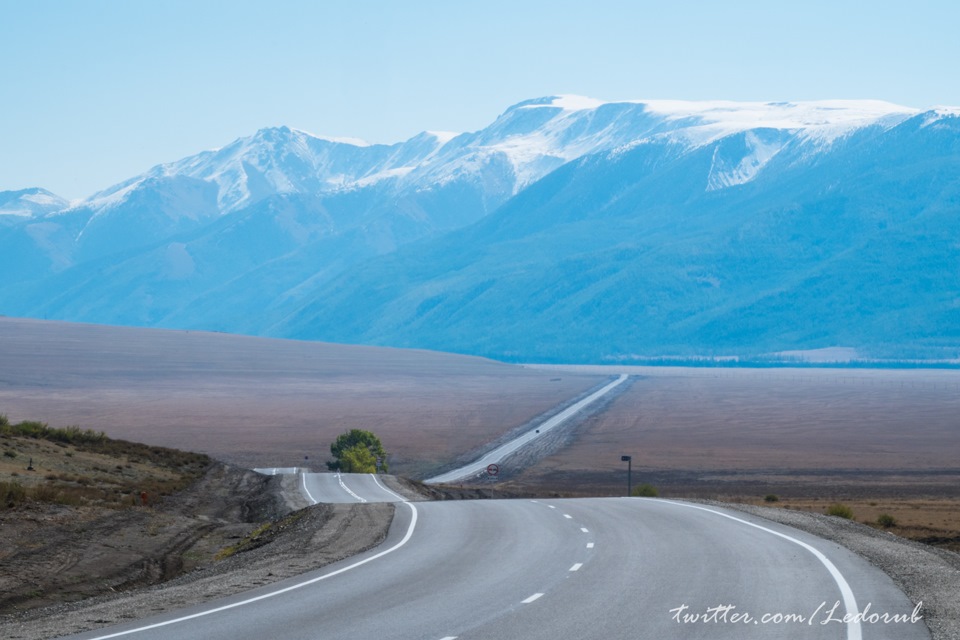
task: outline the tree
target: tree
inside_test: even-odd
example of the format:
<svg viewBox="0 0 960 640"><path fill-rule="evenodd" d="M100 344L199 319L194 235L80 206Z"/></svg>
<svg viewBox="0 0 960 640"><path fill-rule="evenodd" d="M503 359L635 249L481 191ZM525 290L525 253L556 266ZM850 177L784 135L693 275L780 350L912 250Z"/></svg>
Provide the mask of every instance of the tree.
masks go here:
<svg viewBox="0 0 960 640"><path fill-rule="evenodd" d="M335 459L327 463L328 469L359 473L369 473L377 471L377 458L381 461L380 470L384 472L388 470L386 459L387 455L380 440L376 435L369 431L357 429L353 429L340 435L331 445L331 453Z"/></svg>

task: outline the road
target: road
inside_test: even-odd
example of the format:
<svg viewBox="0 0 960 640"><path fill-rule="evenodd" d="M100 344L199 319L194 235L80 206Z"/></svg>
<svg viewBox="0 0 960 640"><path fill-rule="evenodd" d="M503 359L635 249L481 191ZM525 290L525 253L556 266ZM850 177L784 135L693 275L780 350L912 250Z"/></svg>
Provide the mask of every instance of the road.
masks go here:
<svg viewBox="0 0 960 640"><path fill-rule="evenodd" d="M405 500L400 496L389 489L373 474L337 473L300 473L300 489L304 496L313 504L320 503L396 502Z"/></svg>
<svg viewBox="0 0 960 640"><path fill-rule="evenodd" d="M270 638L298 639L521 640L592 639L757 639L908 640L930 638L923 623L862 624L843 621L843 615L869 607L868 614L909 616L914 607L887 576L844 548L807 534L737 512L674 501L637 498L598 498L590 499L457 501L402 503L386 541L377 549L297 578L206 605L79 636L83 639L121 637L155 640L190 638L236 640ZM683 615L704 614L717 606L710 621L684 622ZM782 619L786 615L804 616L804 621ZM754 617L734 621L734 614Z"/></svg>
<svg viewBox="0 0 960 640"><path fill-rule="evenodd" d="M528 430L528 431L491 451L474 461L457 469L427 479L423 482L431 484L444 484L475 477L484 473L489 465L499 463L505 458L533 440L543 436L569 419L608 393L628 379L629 375L620 375L617 379L585 398L572 405L558 414Z"/></svg>

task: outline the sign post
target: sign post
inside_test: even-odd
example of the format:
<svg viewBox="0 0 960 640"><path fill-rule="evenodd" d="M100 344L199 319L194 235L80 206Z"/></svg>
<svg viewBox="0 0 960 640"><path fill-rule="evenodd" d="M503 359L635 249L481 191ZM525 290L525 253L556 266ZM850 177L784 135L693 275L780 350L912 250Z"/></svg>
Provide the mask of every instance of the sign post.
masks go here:
<svg viewBox="0 0 960 640"><path fill-rule="evenodd" d="M628 462L627 487L627 498L631 495L632 484L631 480L632 462L632 457L628 455L621 455L621 462Z"/></svg>

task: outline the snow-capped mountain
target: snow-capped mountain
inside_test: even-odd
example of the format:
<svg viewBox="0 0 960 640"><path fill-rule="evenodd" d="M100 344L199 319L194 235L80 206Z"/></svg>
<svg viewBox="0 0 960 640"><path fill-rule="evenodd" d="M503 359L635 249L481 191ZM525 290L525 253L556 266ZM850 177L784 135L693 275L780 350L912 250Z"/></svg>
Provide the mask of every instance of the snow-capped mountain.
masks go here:
<svg viewBox="0 0 960 640"><path fill-rule="evenodd" d="M22 190L0 192L0 216L4 215L26 217L31 217L62 210L69 205L68 201L46 190L38 188L31 188Z"/></svg>
<svg viewBox="0 0 960 640"><path fill-rule="evenodd" d="M920 219L931 221L924 233L953 234L960 112L947 107L922 111L878 101L763 103L648 101L604 102L570 95L521 101L480 131L460 134L426 132L393 146L324 138L284 127L264 129L223 147L155 168L72 205L41 191L0 193L0 221L0 241L14 259L1 264L0 313L131 324L200 328L447 349L507 357L565 353L581 359L688 347L778 351L839 345L836 327L809 334L704 330L707 316L740 321L757 304L761 279L768 295L786 295L818 273L843 289L857 271L856 263L844 263L865 244L900 233L889 255L870 260L909 262L921 254L946 269L955 257L935 243L909 245ZM627 310L647 318L642 341L613 333L607 325L630 326ZM889 318L872 327L864 344L896 338ZM527 325L555 342L523 351ZM579 330L614 341L593 346L574 336ZM564 318L579 329L543 327L550 318ZM916 329L928 342L935 330ZM631 293L630 304L620 298L625 286ZM843 263L851 272L831 271Z"/></svg>

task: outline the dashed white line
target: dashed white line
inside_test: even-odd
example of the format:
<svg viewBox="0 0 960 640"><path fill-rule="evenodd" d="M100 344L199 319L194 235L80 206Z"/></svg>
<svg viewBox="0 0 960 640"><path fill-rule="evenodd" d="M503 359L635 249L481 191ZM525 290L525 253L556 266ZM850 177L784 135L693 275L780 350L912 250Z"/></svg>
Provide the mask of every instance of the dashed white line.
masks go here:
<svg viewBox="0 0 960 640"><path fill-rule="evenodd" d="M441 640L457 640L457 636L448 636L446 637L439 639Z"/></svg>
<svg viewBox="0 0 960 640"><path fill-rule="evenodd" d="M564 518L571 519L572 519L572 516L568 514L563 514L564 516Z"/></svg>
<svg viewBox="0 0 960 640"><path fill-rule="evenodd" d="M556 506L552 505L548 505L549 508L552 509L556 509Z"/></svg>
<svg viewBox="0 0 960 640"><path fill-rule="evenodd" d="M589 533L589 530L587 528L581 527L581 531L584 533Z"/></svg>
<svg viewBox="0 0 960 640"><path fill-rule="evenodd" d="M531 603L538 599L544 595L543 593L535 593L526 599L520 603L527 604Z"/></svg>
<svg viewBox="0 0 960 640"><path fill-rule="evenodd" d="M592 542L588 542L586 546L589 550L590 549L594 548L594 543Z"/></svg>
<svg viewBox="0 0 960 640"><path fill-rule="evenodd" d="M364 503L368 501L365 499L359 496L347 487L343 481L340 472L337 473L337 478L340 485L347 493L360 502Z"/></svg>
<svg viewBox="0 0 960 640"><path fill-rule="evenodd" d="M574 572L579 570L583 565L582 563L575 563L569 570L570 572Z"/></svg>

